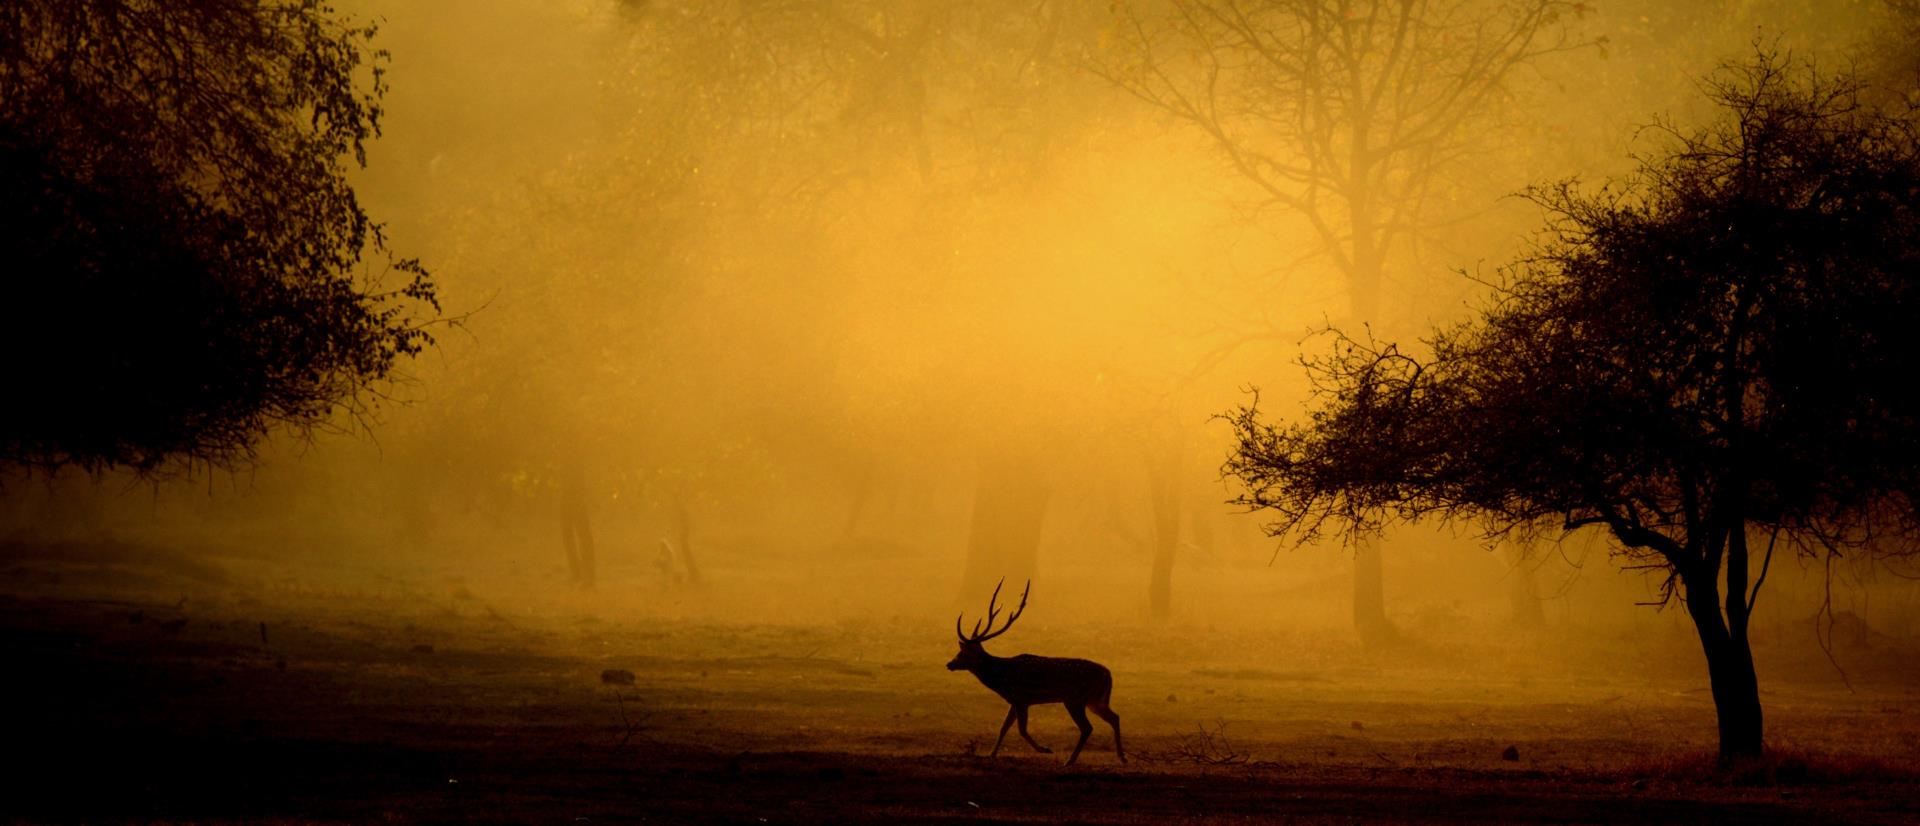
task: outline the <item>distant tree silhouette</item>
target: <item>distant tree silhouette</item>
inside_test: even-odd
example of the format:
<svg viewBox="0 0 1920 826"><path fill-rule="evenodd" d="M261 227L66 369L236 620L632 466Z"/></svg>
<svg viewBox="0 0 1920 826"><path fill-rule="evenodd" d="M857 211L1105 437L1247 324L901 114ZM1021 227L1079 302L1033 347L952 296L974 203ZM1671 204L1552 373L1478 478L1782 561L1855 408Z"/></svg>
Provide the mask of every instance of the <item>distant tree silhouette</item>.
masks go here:
<svg viewBox="0 0 1920 826"><path fill-rule="evenodd" d="M366 390L426 343L421 314L437 313L433 284L417 262L386 256L380 227L363 210L346 178L347 158L364 165L364 142L378 134L384 53L370 50L373 28L347 25L319 0L256 2L249 0L25 0L0 5L0 261L6 261L0 343L12 401L0 409L0 461L44 469L124 466L149 471L180 461L233 465L276 424L304 430L325 424L337 410L367 411ZM387 293L378 281L395 270L402 280Z"/></svg>
<svg viewBox="0 0 1920 826"><path fill-rule="evenodd" d="M1667 130L1672 145L1625 184L1584 193L1570 183L1534 192L1553 218L1536 253L1506 270L1480 319L1433 334L1426 354L1339 334L1330 353L1308 364L1321 395L1303 422L1270 425L1251 404L1231 414L1239 445L1225 468L1245 486L1241 502L1276 514L1271 532L1307 540L1331 527L1351 537L1422 518L1477 521L1491 536L1598 526L1609 531L1624 566L1665 572L1662 602L1682 600L1703 644L1717 710L1722 759L1759 755L1763 744L1762 716L1748 634L1749 617L1777 547L1813 556L1910 553L1920 499L1920 396L1910 386L1920 371L1920 148L1913 121L1861 105L1858 86L1764 53L1750 63L1726 69L1708 85L1723 117L1704 130Z"/></svg>
<svg viewBox="0 0 1920 826"><path fill-rule="evenodd" d="M1349 321L1381 328L1389 313L1380 305L1392 257L1462 219L1462 205L1450 202L1450 180L1465 172L1467 155L1488 136L1488 117L1503 99L1513 75L1544 56L1585 45L1562 26L1568 16L1586 13L1586 5L1568 0L1390 2L1335 0L1172 0L1163 4L1114 4L1115 45L1093 63L1092 71L1154 108L1199 132L1257 195L1256 211L1305 220L1318 243L1313 252L1326 258L1348 283ZM1355 628L1370 645L1398 637L1386 615L1380 551L1369 541L1355 545Z"/></svg>
<svg viewBox="0 0 1920 826"><path fill-rule="evenodd" d="M1882 0L1876 35L1868 38L1864 50L1867 61L1865 72L1878 94L1897 104L1920 105L1920 53L1913 45L1920 40L1920 0Z"/></svg>

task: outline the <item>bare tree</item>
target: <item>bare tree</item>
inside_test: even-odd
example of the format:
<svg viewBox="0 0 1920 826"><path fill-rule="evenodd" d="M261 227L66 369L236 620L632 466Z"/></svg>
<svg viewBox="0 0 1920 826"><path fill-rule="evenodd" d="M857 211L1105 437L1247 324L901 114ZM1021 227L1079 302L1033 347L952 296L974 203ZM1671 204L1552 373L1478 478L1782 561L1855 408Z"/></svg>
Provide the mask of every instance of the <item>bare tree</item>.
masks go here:
<svg viewBox="0 0 1920 826"><path fill-rule="evenodd" d="M1448 199L1448 176L1461 170L1466 155L1485 143L1481 128L1516 71L1546 54L1577 47L1559 23L1585 5L1561 0L1172 0L1163 4L1117 5L1118 54L1097 55L1092 69L1125 91L1205 135L1222 157L1258 194L1251 211L1260 219L1277 212L1306 221L1319 243L1316 251L1347 279L1351 323L1378 326L1388 319L1381 306L1383 283L1391 257L1463 215ZM1382 564L1372 542L1356 546L1355 623L1364 640L1378 643L1394 636L1384 612Z"/></svg>

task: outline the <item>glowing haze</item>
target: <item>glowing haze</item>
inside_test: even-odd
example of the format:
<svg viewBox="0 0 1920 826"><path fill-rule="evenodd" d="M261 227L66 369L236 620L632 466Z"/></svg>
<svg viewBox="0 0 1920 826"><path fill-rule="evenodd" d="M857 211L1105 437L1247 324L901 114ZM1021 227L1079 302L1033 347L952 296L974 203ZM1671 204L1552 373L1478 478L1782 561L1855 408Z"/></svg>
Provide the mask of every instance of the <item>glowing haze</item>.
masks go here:
<svg viewBox="0 0 1920 826"><path fill-rule="evenodd" d="M162 548L208 550L369 588L453 582L529 608L780 620L903 614L939 633L955 604L981 601L966 578L978 540L1039 530L1032 556L1038 624L1086 617L1145 622L1161 517L1174 516L1170 621L1271 623L1346 629L1352 565L1338 548L1277 550L1216 477L1227 434L1211 419L1257 385L1273 412L1297 411L1309 393L1295 360L1323 324L1351 325L1349 287L1304 216L1266 204L1205 135L1130 96L1101 74L1129 70L1117 14L1103 3L454 2L367 2L347 10L383 21L379 43L393 53L385 128L359 186L396 248L427 262L456 315L373 423L341 422L344 435L268 444L252 471L137 484L68 478L13 487L8 521L44 537L114 535ZM1377 334L1402 337L1465 314L1477 287L1459 274L1515 255L1540 216L1510 195L1531 183L1624 171L1638 124L1699 113L1692 79L1762 38L1843 55L1873 24L1862 3L1603 3L1560 22L1569 46L1513 74L1434 195L1451 228L1390 251ZM1506 616L1515 589L1546 599L1550 617L1654 623L1631 603L1647 586L1604 565L1604 548L1575 540L1513 572L1514 549L1485 549L1468 536L1416 531L1387 541L1388 612L1397 617ZM1768 609L1803 617L1815 592L1786 583ZM566 545L594 545L591 588L569 566ZM1028 503L1025 514L981 514L996 489ZM1875 622L1912 622L1896 599Z"/></svg>

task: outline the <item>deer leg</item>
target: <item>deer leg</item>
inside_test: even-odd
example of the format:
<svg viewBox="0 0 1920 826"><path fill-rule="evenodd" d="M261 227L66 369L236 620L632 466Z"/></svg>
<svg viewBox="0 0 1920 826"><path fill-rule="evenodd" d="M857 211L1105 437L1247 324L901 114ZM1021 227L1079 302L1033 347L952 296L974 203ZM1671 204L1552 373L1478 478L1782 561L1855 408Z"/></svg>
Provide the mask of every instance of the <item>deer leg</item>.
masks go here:
<svg viewBox="0 0 1920 826"><path fill-rule="evenodd" d="M1111 710L1105 700L1090 703L1091 710L1109 724L1114 732L1116 753L1120 762L1126 763L1119 724L1119 715Z"/></svg>
<svg viewBox="0 0 1920 826"><path fill-rule="evenodd" d="M1092 731L1092 726L1086 716L1084 705L1067 704L1066 708L1079 731L1079 737L1073 752L1065 764L1070 765L1075 763Z"/></svg>
<svg viewBox="0 0 1920 826"><path fill-rule="evenodd" d="M989 756L997 756L1008 730L1015 723L1016 715L1025 710L1018 706L1010 706L1007 716L1004 721L995 744Z"/></svg>
<svg viewBox="0 0 1920 826"><path fill-rule="evenodd" d="M1035 750L1041 753L1052 753L1051 749L1036 742L1029 734L1027 729L1028 715L1028 707L1018 707L1017 720L1020 734Z"/></svg>

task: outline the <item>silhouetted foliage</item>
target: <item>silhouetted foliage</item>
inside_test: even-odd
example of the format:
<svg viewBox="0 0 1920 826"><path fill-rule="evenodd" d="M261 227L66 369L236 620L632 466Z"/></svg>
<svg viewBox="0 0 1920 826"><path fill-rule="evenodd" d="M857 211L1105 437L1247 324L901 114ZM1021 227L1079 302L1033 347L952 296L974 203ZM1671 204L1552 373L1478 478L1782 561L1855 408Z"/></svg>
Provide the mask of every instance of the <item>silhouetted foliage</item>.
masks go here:
<svg viewBox="0 0 1920 826"><path fill-rule="evenodd" d="M417 261L393 261L346 178L347 158L364 165L364 142L379 134L382 53L369 50L374 28L348 26L324 3L235 0L26 0L0 7L0 259L6 262L8 298L0 312L0 342L13 400L0 414L0 461L43 468L128 466L149 471L179 460L234 464L277 423L303 430L322 424L340 407L365 411L365 391L428 341L415 312L437 313L433 285ZM406 281L383 293L378 276L394 270Z"/></svg>
<svg viewBox="0 0 1920 826"><path fill-rule="evenodd" d="M1308 363L1320 400L1305 422L1272 426L1250 405L1231 414L1239 446L1225 468L1246 486L1241 503L1278 514L1271 532L1309 540L1328 528L1364 534L1395 520L1475 520L1491 533L1605 526L1628 565L1666 571L1664 598L1682 597L1702 639L1719 708L1722 756L1758 754L1763 732L1746 623L1777 544L1809 554L1906 553L1915 524L1920 462L1920 398L1909 387L1920 366L1920 144L1910 119L1861 106L1858 87L1764 53L1749 65L1728 68L1708 86L1724 117L1697 132L1666 128L1671 144L1626 184L1589 193L1567 183L1532 193L1552 217L1549 234L1533 255L1505 271L1479 320L1435 333L1425 356L1339 334L1331 354Z"/></svg>

